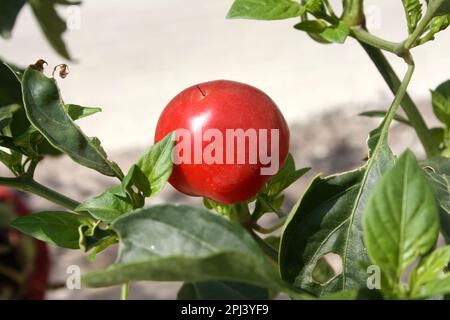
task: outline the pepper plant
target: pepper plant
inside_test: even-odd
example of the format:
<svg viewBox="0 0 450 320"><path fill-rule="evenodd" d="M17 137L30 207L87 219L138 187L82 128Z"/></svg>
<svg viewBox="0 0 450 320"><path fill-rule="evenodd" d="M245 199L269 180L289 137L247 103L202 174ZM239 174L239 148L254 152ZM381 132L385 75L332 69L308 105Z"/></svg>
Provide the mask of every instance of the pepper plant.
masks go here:
<svg viewBox="0 0 450 320"><path fill-rule="evenodd" d="M64 248L83 250L91 260L108 246L118 247L117 261L107 268L82 275L82 283L89 288L122 284L122 298L128 297L128 283L135 281L185 281L178 295L179 299L207 299L220 298L269 299L282 292L294 299L424 299L445 297L450 291L450 274L446 273L450 258L450 246L438 244L439 233L448 244L450 240L450 80L441 84L431 94L433 111L442 124L436 128L428 128L419 110L407 92L415 67L413 49L435 39L450 23L450 0L403 0L408 36L399 43L377 37L366 28L363 0L342 0L342 14L327 0L235 0L227 17L264 20L297 19L294 28L307 33L313 40L326 44L357 40L375 65L394 95L393 103L384 110L373 110L363 115L381 118L379 126L372 130L367 141L368 149L366 163L360 168L326 177L316 176L288 214L283 209L283 192L309 169L296 169L293 156L289 155L277 174L270 179L254 197L240 203L225 204L204 198L204 208L170 204L153 205L152 200L170 178L173 168L172 153L176 145L174 133L170 133L146 151L136 163L124 171L106 155L98 139L87 136L76 124L77 119L95 114L100 109L65 103L58 87L58 75L65 77L66 65L56 66L51 77L46 76L42 60L24 69L5 63L0 66L0 143L3 148L0 159L13 176L0 178L0 184L36 194L58 204L63 210L40 212L11 221L12 226L33 237ZM34 171L45 156L65 154L81 165L116 179L116 184L94 198L76 201L34 181ZM426 159L419 159L409 150L395 156L388 145L389 128L394 120L413 127L425 151ZM408 71L399 79L384 53L405 62ZM262 228L258 222L264 214L275 212L280 220L273 228ZM338 258L340 267L330 265L327 258L330 254ZM404 109L405 117L396 114L400 106Z"/></svg>

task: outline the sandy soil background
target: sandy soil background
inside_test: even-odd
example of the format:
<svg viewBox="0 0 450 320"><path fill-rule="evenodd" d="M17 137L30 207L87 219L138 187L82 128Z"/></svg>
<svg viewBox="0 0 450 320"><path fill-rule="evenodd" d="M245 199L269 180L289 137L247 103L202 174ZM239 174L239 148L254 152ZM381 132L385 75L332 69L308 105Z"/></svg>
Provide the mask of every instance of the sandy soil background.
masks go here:
<svg viewBox="0 0 450 320"><path fill-rule="evenodd" d="M119 0L85 1L80 11L62 10L61 14L71 18L73 30L67 33L66 40L77 63L70 62L71 74L67 79L59 81L66 101L86 105L100 105L104 112L79 122L86 133L100 138L111 158L127 169L152 142L154 128L159 114L169 100L182 89L193 84L214 79L231 79L252 84L267 92L277 103L289 121L292 137L291 150L299 167L306 166L313 167L312 171L290 189L285 205L288 210L300 196L313 175L320 172L328 174L350 169L360 166L366 153L365 143L369 131L378 124L378 120L356 117L359 112L370 109L386 109L393 97L360 47L352 40L344 45L323 46L312 41L305 35L293 29L294 20L272 22L224 20L232 0L133 0L125 3ZM65 157L55 159L47 159L37 168L37 180L78 200L82 200L100 193L115 181L75 164ZM448 78L450 37L448 32L440 35L438 41L414 51L418 68L411 85L410 94L420 102L430 126L436 122L429 109L429 90ZM33 62L38 58L44 58L52 65L63 62L48 46L38 30L29 10L25 10L20 16L11 41L0 40L0 53L5 59L23 65ZM369 23L375 33L393 40L401 40L406 36L400 1L384 0L367 1ZM52 248L52 284L57 285L65 282L67 266L74 264L81 266L83 272L107 265L115 259L115 248L100 255L94 264L88 263L85 255L75 251ZM174 298L180 283L139 283L132 286L131 298L159 299ZM117 299L119 288L70 290L62 288L49 291L48 299ZM392 147L398 154L407 146L423 154L411 129L395 124L391 137ZM198 200L182 196L169 187L151 203L170 202L198 204ZM33 210L56 209L50 203L32 196L26 198ZM404 70L398 59L390 57L400 72Z"/></svg>

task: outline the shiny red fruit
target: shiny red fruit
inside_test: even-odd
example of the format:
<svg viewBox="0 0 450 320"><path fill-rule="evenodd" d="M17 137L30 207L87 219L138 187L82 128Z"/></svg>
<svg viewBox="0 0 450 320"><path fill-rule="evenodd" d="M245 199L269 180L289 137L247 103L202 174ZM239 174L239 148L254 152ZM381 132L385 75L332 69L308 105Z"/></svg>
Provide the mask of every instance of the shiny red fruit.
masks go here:
<svg viewBox="0 0 450 320"><path fill-rule="evenodd" d="M156 129L155 142L159 141L171 132L177 130L177 140L175 150L186 139L179 134L179 128L191 134L191 147L178 152L180 156L191 159L175 165L169 182L179 191L192 196L202 196L224 204L236 203L250 199L257 193L285 161L288 153L289 143L289 130L285 119L272 99L260 90L249 85L237 82L224 80L218 80L204 83L187 88L170 101L160 116ZM239 148L238 139L234 139L234 152L227 148L227 143L233 143L233 139L227 139L227 132L240 129L249 135L240 141L245 141L245 148ZM245 153L245 162L238 162L237 149ZM249 137L257 137L256 150L251 144ZM261 172L262 168L267 168L274 164L268 175ZM216 157L213 162L206 161L208 153ZM213 138L203 135L209 130L215 133ZM265 140L267 144L267 152L260 146ZM261 155L272 157L269 164ZM200 158L197 157L199 149L194 146L200 146ZM216 143L211 154L211 143ZM221 140L224 148L219 149ZM221 134L222 138L218 138L217 133ZM272 155L271 148L275 148Z"/></svg>

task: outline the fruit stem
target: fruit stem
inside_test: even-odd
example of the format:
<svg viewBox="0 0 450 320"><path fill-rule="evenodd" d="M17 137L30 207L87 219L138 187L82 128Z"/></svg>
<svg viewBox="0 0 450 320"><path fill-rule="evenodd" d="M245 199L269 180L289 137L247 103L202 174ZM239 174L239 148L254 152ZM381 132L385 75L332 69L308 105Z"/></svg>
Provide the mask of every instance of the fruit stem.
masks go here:
<svg viewBox="0 0 450 320"><path fill-rule="evenodd" d="M423 146L423 147L428 158L438 155L439 151L432 138L431 133L417 107L407 92L405 93L401 105L407 117L410 122ZM367 44L359 40L359 42L375 65L393 94L396 94L400 88L401 82L394 70L385 56L380 49Z"/></svg>
<svg viewBox="0 0 450 320"><path fill-rule="evenodd" d="M129 284L128 282L123 284L122 283L121 290L121 300L128 300L129 298Z"/></svg>
<svg viewBox="0 0 450 320"><path fill-rule="evenodd" d="M265 242L264 239L260 238L253 230L249 229L248 230L249 232L257 243L258 243L261 248L271 261L275 263L276 264L278 264L278 254L277 250L276 250Z"/></svg>

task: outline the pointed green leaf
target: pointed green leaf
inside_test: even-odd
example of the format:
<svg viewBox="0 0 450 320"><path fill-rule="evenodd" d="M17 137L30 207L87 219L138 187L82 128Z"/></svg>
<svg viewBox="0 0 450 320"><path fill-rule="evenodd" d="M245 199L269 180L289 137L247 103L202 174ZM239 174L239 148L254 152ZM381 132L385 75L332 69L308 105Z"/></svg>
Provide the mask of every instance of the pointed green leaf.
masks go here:
<svg viewBox="0 0 450 320"><path fill-rule="evenodd" d="M113 222L112 227L118 234L121 242L119 256L115 264L106 269L87 274L82 278L85 285L93 287L108 286L130 281L148 280L153 281L176 281L180 280L194 282L200 281L221 280L243 282L259 286L279 288L280 284L275 271L271 266L255 241L242 227L232 224L220 216L212 214L208 211L187 206L163 205L158 205L145 209L139 210L123 216Z"/></svg>
<svg viewBox="0 0 450 320"><path fill-rule="evenodd" d="M103 221L112 221L123 214L129 212L133 210L133 205L131 200L128 196L123 189L121 185L109 188L105 192L98 196L90 199L79 205L75 210L79 212L87 211L94 217ZM124 194L122 196L118 194Z"/></svg>
<svg viewBox="0 0 450 320"><path fill-rule="evenodd" d="M108 176L113 176L122 177L123 175L117 165L109 161L97 138L88 138L67 114L55 80L47 77L41 73L29 67L26 70L23 76L22 87L25 109L28 118L33 125L50 143L55 148L67 154L75 161L85 166L96 170Z"/></svg>
<svg viewBox="0 0 450 320"><path fill-rule="evenodd" d="M394 284L398 284L405 269L420 256L428 252L436 242L439 230L439 216L433 192L426 179L414 156L410 151L406 151L397 162L381 179L376 185L370 196L365 212L364 225L364 240L367 250L372 262L378 265Z"/></svg>
<svg viewBox="0 0 450 320"><path fill-rule="evenodd" d="M11 226L26 234L43 241L62 247L72 249L79 249L79 228L84 225L89 226L93 226L93 220L83 216L67 212L41 212L17 218L11 222Z"/></svg>
<svg viewBox="0 0 450 320"><path fill-rule="evenodd" d="M73 120L77 120L91 115L102 111L102 109L98 107L85 107L73 104L67 104L64 106L67 113L71 118Z"/></svg>
<svg viewBox="0 0 450 320"><path fill-rule="evenodd" d="M138 161L137 165L141 170L143 174L147 177L151 190L151 195L157 194L166 184L172 172L173 164L172 159L172 155L175 139L175 133L171 133L156 144L151 147ZM145 189L146 193L149 194Z"/></svg>
<svg viewBox="0 0 450 320"><path fill-rule="evenodd" d="M450 293L450 274L447 274L441 278L435 280L430 282L424 287L422 292L420 293L424 297L431 297L436 296L445 295Z"/></svg>
<svg viewBox="0 0 450 320"><path fill-rule="evenodd" d="M295 25L294 28L298 30L304 31L310 33L318 34L325 30L327 27L327 23L321 20L305 20Z"/></svg>
<svg viewBox="0 0 450 320"><path fill-rule="evenodd" d="M405 12L407 20L408 28L408 30L411 35L417 26L418 23L422 17L422 4L420 0L402 0L402 2Z"/></svg>
<svg viewBox="0 0 450 320"><path fill-rule="evenodd" d="M437 202L439 206L440 210L441 231L447 243L450 243L450 159L442 157L436 157L438 158L429 159L423 162L422 166L429 184L432 188Z"/></svg>
<svg viewBox="0 0 450 320"><path fill-rule="evenodd" d="M387 144L387 133L384 120L379 128L371 132L368 143L369 147L369 160L365 166L357 170L324 178L316 177L303 196L292 210L282 235L279 257L280 267L282 278L295 286L310 290L320 295L326 294L338 291L351 291L366 284L367 274L362 266L369 262L363 242L362 225L363 214L369 195L377 181L394 163L394 157ZM312 274L319 260L328 253L333 253L341 257L342 263L342 273L326 284L319 284L312 281Z"/></svg>
<svg viewBox="0 0 450 320"><path fill-rule="evenodd" d="M268 194L268 196L274 196L278 195L287 188L299 179L306 173L311 169L309 168L304 168L296 170L294 160L291 154L289 154L284 164L280 169L275 176L270 179L265 188L264 192Z"/></svg>
<svg viewBox="0 0 450 320"><path fill-rule="evenodd" d="M324 29L320 34L324 39L330 42L337 43L344 43L348 36L350 32L349 28L345 23L341 22L336 26L331 26Z"/></svg>
<svg viewBox="0 0 450 320"><path fill-rule="evenodd" d="M15 24L17 16L25 4L27 0L8 0L6 1L0 1L0 35L4 38L11 38L11 32Z"/></svg>
<svg viewBox="0 0 450 320"><path fill-rule="evenodd" d="M410 276L410 284L412 295L419 295L421 290L422 286L439 278L444 271L444 270L448 265L450 261L450 246L445 246L434 251L427 256L422 259L419 263L413 270Z"/></svg>
<svg viewBox="0 0 450 320"><path fill-rule="evenodd" d="M130 187L134 186L143 193L144 196L150 196L151 194L151 190L150 183L143 171L137 165L133 165L125 177L122 182L123 187L125 190L129 188Z"/></svg>
<svg viewBox="0 0 450 320"><path fill-rule="evenodd" d="M56 7L57 4L64 5L72 5L79 4L79 1L70 2L72 1L50 0L28 0L34 15L41 28L41 29L48 41L56 52L66 59L71 60L70 55L62 38L63 33L66 31L66 23L58 14Z"/></svg>
<svg viewBox="0 0 450 320"><path fill-rule="evenodd" d="M448 127L450 127L450 79L437 87L436 90L432 91L432 102L433 110L437 118Z"/></svg>
<svg viewBox="0 0 450 320"><path fill-rule="evenodd" d="M386 116L387 112L382 110L370 110L372 111L368 111L360 113L359 116L372 117L380 118L384 118ZM395 115L394 120L395 120L406 125L411 126L409 120L404 117L400 115Z"/></svg>

